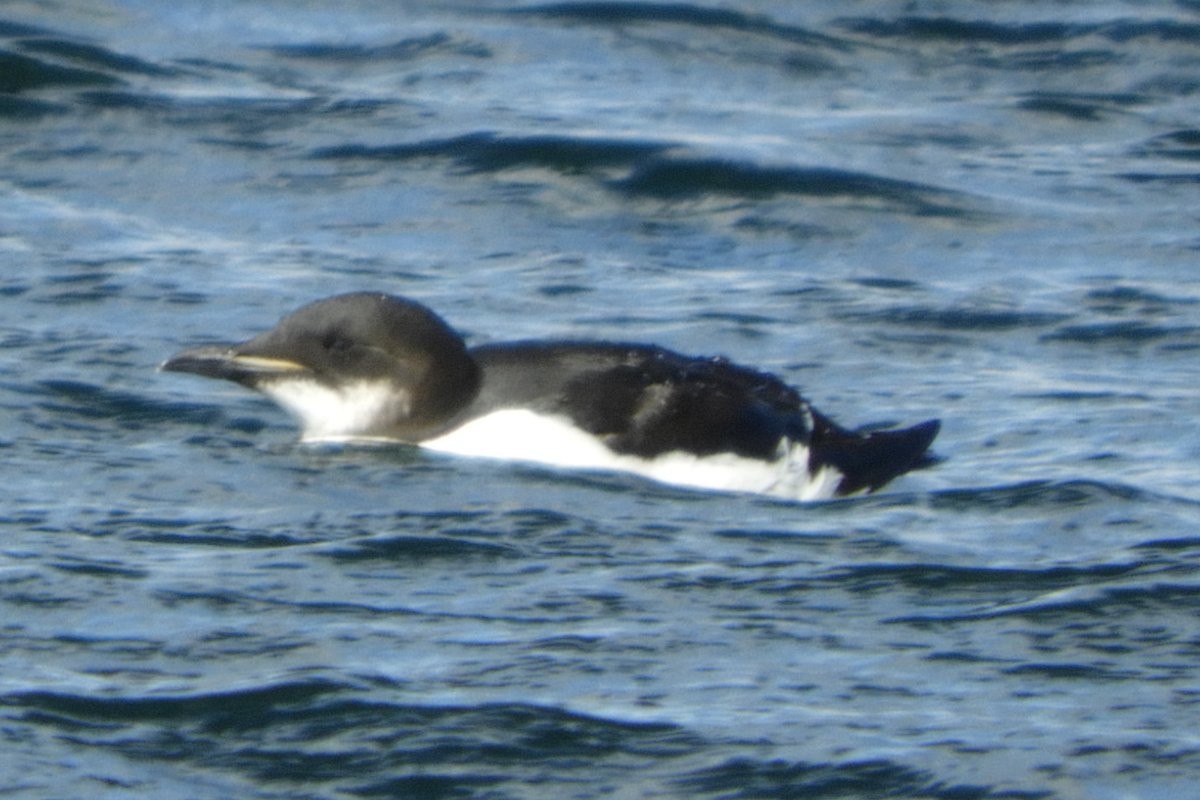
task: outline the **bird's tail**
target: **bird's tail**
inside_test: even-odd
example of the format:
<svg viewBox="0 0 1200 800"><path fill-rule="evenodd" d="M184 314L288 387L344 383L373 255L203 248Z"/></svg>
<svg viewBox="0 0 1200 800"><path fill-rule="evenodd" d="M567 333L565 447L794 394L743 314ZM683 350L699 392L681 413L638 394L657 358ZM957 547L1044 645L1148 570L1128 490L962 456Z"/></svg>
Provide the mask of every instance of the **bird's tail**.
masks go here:
<svg viewBox="0 0 1200 800"><path fill-rule="evenodd" d="M863 434L847 431L821 415L814 415L814 428L811 439L810 470L815 473L823 466L832 466L843 475L836 492L841 497L864 491L875 491L902 474L936 463L938 459L927 451L940 430L940 420L929 420L905 429L875 431Z"/></svg>

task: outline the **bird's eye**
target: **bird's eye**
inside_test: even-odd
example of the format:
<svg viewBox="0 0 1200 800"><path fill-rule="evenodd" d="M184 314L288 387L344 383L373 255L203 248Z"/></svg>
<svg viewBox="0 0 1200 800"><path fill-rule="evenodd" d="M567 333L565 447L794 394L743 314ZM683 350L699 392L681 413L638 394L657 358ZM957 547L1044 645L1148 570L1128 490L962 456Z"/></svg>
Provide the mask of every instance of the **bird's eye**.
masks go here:
<svg viewBox="0 0 1200 800"><path fill-rule="evenodd" d="M343 351L349 349L351 345L350 341L337 332L331 331L324 336L321 342L322 347L328 351Z"/></svg>

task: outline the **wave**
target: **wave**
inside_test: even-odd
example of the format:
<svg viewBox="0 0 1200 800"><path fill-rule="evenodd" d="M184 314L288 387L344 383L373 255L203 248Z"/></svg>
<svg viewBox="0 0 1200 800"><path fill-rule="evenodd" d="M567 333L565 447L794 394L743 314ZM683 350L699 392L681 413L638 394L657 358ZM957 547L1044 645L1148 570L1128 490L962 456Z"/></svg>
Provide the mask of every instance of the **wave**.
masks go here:
<svg viewBox="0 0 1200 800"><path fill-rule="evenodd" d="M225 416L219 406L187 402L165 402L134 393L116 390L84 381L65 379L50 379L39 382L31 389L43 397L35 405L62 418L101 419L113 421L125 429L136 429L149 425L176 423L210 426Z"/></svg>
<svg viewBox="0 0 1200 800"><path fill-rule="evenodd" d="M1200 347L1200 326L1178 326L1155 324L1140 320L1118 320L1120 321L1092 323L1064 326L1041 336L1041 341L1049 343L1100 345L1130 345L1159 344L1176 349L1192 349Z"/></svg>
<svg viewBox="0 0 1200 800"><path fill-rule="evenodd" d="M7 38L14 37L37 36L46 35L47 29L35 26L4 20L0 20L0 37Z"/></svg>
<svg viewBox="0 0 1200 800"><path fill-rule="evenodd" d="M69 107L62 104L47 101L8 96L0 96L0 118L18 121L35 119L52 114L61 114L69 111Z"/></svg>
<svg viewBox="0 0 1200 800"><path fill-rule="evenodd" d="M1151 567L1130 568L1125 578L1101 579L1094 582L1076 583L1060 587L1029 585L1024 591L1042 589L1032 596L999 601L994 598L976 608L899 616L885 620L889 623L915 625L974 623L980 621L1004 618L1018 618L1028 620L1056 620L1046 623L1058 627L1062 626L1061 617L1089 620L1105 619L1124 620L1136 615L1153 614L1169 610L1178 613L1180 609L1200 609L1200 583L1156 579Z"/></svg>
<svg viewBox="0 0 1200 800"><path fill-rule="evenodd" d="M1101 22L1051 22L1009 23L941 17L908 16L888 19L860 17L840 20L837 27L872 38L946 42L1018 48L1031 45L1062 44L1090 37L1121 43L1144 39L1192 44L1200 38L1200 24L1167 19L1143 20L1126 19Z"/></svg>
<svg viewBox="0 0 1200 800"><path fill-rule="evenodd" d="M476 132L460 136L405 144L376 146L358 145L344 145L321 148L310 154L315 159L399 161L427 158L445 158L472 172L491 172L526 166L537 166L568 172L584 172L613 165L627 166L671 148L671 144L646 140L631 140L577 137L555 135L503 136L490 132Z"/></svg>
<svg viewBox="0 0 1200 800"><path fill-rule="evenodd" d="M1038 312L1002 309L959 307L904 306L867 312L851 313L848 317L865 321L949 331L973 331L991 333L1033 328L1041 328L1070 319L1068 314L1049 312Z"/></svg>
<svg viewBox="0 0 1200 800"><path fill-rule="evenodd" d="M764 15L752 14L730 9L679 3L629 2L579 2L575 3L554 3L521 7L508 13L526 16L536 16L559 21L614 26L665 24L766 36L797 44L826 47L841 50L849 49L851 45L844 40L797 26L780 23Z"/></svg>
<svg viewBox="0 0 1200 800"><path fill-rule="evenodd" d="M363 106L388 105L385 101L321 99L300 91L284 89L268 74L261 74L251 97L246 87L239 87L234 95L226 94L230 74L254 81L253 71L239 64L201 59L182 59L166 62L155 62L45 30L24 28L0 22L0 39L6 40L0 51L0 118L25 119L70 111L73 105L40 97L33 99L17 95L70 89L72 101L86 113L96 109L177 114L167 119L193 129L198 119L206 123L224 121L250 127L258 116L277 121L280 115L344 114L351 105L354 114L362 114ZM277 48L279 56L304 57L305 46ZM178 92L181 78L190 79L193 84ZM322 47L314 44L311 57L321 57ZM378 53L364 53L363 58L382 58L383 49ZM395 58L405 45L397 44ZM406 45L416 51L418 43Z"/></svg>
<svg viewBox="0 0 1200 800"><path fill-rule="evenodd" d="M1200 173L1157 172L1137 171L1119 173L1115 176L1132 183L1141 184L1152 183L1166 185L1191 186L1200 184Z"/></svg>
<svg viewBox="0 0 1200 800"><path fill-rule="evenodd" d="M122 82L116 77L100 71L61 66L47 61L0 49L0 92L16 94L32 90L63 87L74 88L118 85Z"/></svg>
<svg viewBox="0 0 1200 800"><path fill-rule="evenodd" d="M985 487L939 490L930 495L929 502L934 509L952 511L1029 509L1059 509L1108 504L1114 501L1144 503L1181 503L1192 505L1193 501L1160 494L1122 483L1079 479L1081 480L1036 480Z"/></svg>
<svg viewBox="0 0 1200 800"><path fill-rule="evenodd" d="M433 158L449 159L468 172L486 173L533 166L573 175L603 173L614 168L626 170L626 175L605 180L607 187L628 196L676 202L708 196L755 198L788 195L876 203L918 215L965 218L974 214L963 193L930 185L837 168L761 164L746 160L681 154L682 146L671 142L553 135L504 136L489 132L478 132L456 137L403 144L374 146L351 144L319 148L310 154L314 159L335 160L404 161Z"/></svg>
<svg viewBox="0 0 1200 800"><path fill-rule="evenodd" d="M740 197L767 197L781 194L880 202L919 215L949 217L969 216L969 212L959 193L930 185L888 178L868 173L825 167L772 166L721 158L687 157L663 157L638 165L628 177L616 182L615 186L626 193L664 199L682 199L706 195L722 195Z"/></svg>
<svg viewBox="0 0 1200 800"><path fill-rule="evenodd" d="M1125 284L1118 284L1113 286L1089 290L1085 296L1091 309L1108 313L1125 313L1129 311L1154 311L1176 305L1195 305L1197 300L1185 297L1171 297L1164 294L1139 287Z"/></svg>
<svg viewBox="0 0 1200 800"><path fill-rule="evenodd" d="M1109 115L1119 113L1129 113L1137 107L1150 103L1151 98L1145 95L1125 93L1109 93L1103 94L1068 92L1055 92L1037 91L1022 95L1016 107L1024 111L1054 115L1076 121L1089 122L1098 121Z"/></svg>
<svg viewBox="0 0 1200 800"><path fill-rule="evenodd" d="M363 537L341 543L323 551L323 555L335 561L351 563L376 562L409 564L434 560L447 560L458 563L477 558L491 559L521 557L520 550L512 546L441 534L431 536L393 535Z"/></svg>
<svg viewBox="0 0 1200 800"><path fill-rule="evenodd" d="M74 40L57 38L34 38L22 40L19 44L22 51L37 53L80 64L91 69L134 75L157 77L180 75L180 70L151 62L135 57L118 53L98 45L82 43Z"/></svg>
<svg viewBox="0 0 1200 800"><path fill-rule="evenodd" d="M0 50L0 92L11 94L58 88L77 89L111 88L125 85L127 77L173 77L183 72L175 66L166 66L117 52L101 46L54 34L47 30L0 21L0 39L6 39L6 47Z"/></svg>
<svg viewBox="0 0 1200 800"><path fill-rule="evenodd" d="M1145 157L1156 157L1187 161L1200 161L1200 129L1183 129L1153 137L1133 149L1133 155Z"/></svg>
<svg viewBox="0 0 1200 800"><path fill-rule="evenodd" d="M1014 800L1031 800L1053 796L1051 792L993 791L991 787L976 785L956 785L943 782L932 773L885 759L876 759L830 763L813 763L778 760L766 761L747 758L734 758L714 767L708 767L678 779L677 784L691 796L717 796L723 798L781 798L890 797L916 797L944 800L1007 798Z"/></svg>
<svg viewBox="0 0 1200 800"><path fill-rule="evenodd" d="M279 56L294 59L317 60L347 63L364 62L409 62L436 55L446 55L454 57L489 58L493 55L491 49L480 43L461 39L444 32L435 32L424 36L408 38L387 44L370 46L353 44L314 43L274 45L261 48Z"/></svg>
<svg viewBox="0 0 1200 800"><path fill-rule="evenodd" d="M897 39L908 41L941 41L996 44L1014 46L1063 41L1080 35L1082 26L1057 22L1035 23L999 23L981 20L966 20L948 17L929 17L909 16L889 19L860 17L843 19L838 25L843 29L872 38Z"/></svg>
<svg viewBox="0 0 1200 800"><path fill-rule="evenodd" d="M258 783L269 782L280 790L303 787L305 795L317 788L368 797L435 789L440 797L485 789L523 794L545 780L545 770L552 769L558 780L610 778L617 781L626 769L693 752L705 743L675 725L612 720L551 707L520 703L495 703L466 706L398 703L388 700L390 686L312 678L213 692L168 696L111 696L47 691L18 691L0 695L0 707L20 713L19 724L69 736L74 748L101 750L147 762L182 765L203 773L232 773Z"/></svg>
<svg viewBox="0 0 1200 800"><path fill-rule="evenodd" d="M318 679L282 683L221 692L170 696L134 696L118 697L87 695L38 690L16 691L2 696L4 705L42 712L50 717L48 721L62 725L75 724L86 726L107 722L167 722L187 720L202 722L209 726L220 723L221 719L245 716L249 720L273 708L311 703L317 699L349 690L353 685Z"/></svg>
<svg viewBox="0 0 1200 800"><path fill-rule="evenodd" d="M1091 585L1114 580L1138 571L1139 567L1136 563L1097 564L1092 566L1000 567L967 567L936 563L912 563L894 564L882 563L840 568L823 578L830 583L851 591L886 587L937 593L948 597L954 592L968 592L990 597L1007 592L1055 591L1083 584Z"/></svg>
<svg viewBox="0 0 1200 800"><path fill-rule="evenodd" d="M861 46L870 45L928 62L924 69L980 69L1003 74L1021 73L1052 74L1062 77L1074 74L1090 76L1091 72L1128 69L1132 61L1129 43L1144 43L1144 47L1162 51L1174 46L1190 54L1193 44L1200 36L1200 24L1170 19L1147 20L1125 19L1092 22L1058 21L1013 22L943 16L903 16L899 17L856 17L833 21L831 28L845 32L847 39ZM1096 121L1120 107L1119 98L1098 103L1083 97L1031 94L1020 100L1017 107L1026 111L1051 114L1080 122ZM1161 99L1149 93L1137 96L1137 104L1151 104ZM1186 95L1195 91L1193 82L1179 87Z"/></svg>

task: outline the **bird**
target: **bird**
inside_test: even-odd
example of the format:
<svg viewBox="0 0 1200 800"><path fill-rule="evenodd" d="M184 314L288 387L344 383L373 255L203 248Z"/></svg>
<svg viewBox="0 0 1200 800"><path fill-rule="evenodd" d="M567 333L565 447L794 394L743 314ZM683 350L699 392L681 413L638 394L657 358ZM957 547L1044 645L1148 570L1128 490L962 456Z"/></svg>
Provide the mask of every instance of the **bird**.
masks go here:
<svg viewBox="0 0 1200 800"><path fill-rule="evenodd" d="M298 419L304 442L397 442L451 454L538 463L552 467L628 472L662 483L705 490L761 494L801 501L825 500L875 492L900 475L937 461L928 451L941 426L934 418L906 428L860 432L841 427L773 374L733 363L727 357L694 357L652 344L560 339L490 343L470 347L445 320L423 304L398 295L360 291L333 296L304 305L281 319L276 326L242 343L188 348L161 363L160 370L231 381L264 394Z"/></svg>

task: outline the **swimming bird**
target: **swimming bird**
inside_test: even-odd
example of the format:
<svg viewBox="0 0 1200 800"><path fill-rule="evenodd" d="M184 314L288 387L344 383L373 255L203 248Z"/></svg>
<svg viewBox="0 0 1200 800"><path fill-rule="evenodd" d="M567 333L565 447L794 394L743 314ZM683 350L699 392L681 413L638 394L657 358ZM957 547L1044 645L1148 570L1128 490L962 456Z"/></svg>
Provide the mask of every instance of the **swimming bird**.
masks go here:
<svg viewBox="0 0 1200 800"><path fill-rule="evenodd" d="M839 426L775 376L719 358L690 357L655 345L594 341L522 341L470 347L440 316L418 302L390 294L355 292L312 302L284 317L275 327L241 344L186 349L161 364L163 370L229 380L266 394L300 421L304 440L377 440L410 443L433 450L466 455L519 460L573 468L628 471L665 483L716 490L754 492L806 501L873 492L900 475L931 462L927 451L940 427L936 419L902 429L858 433Z"/></svg>

